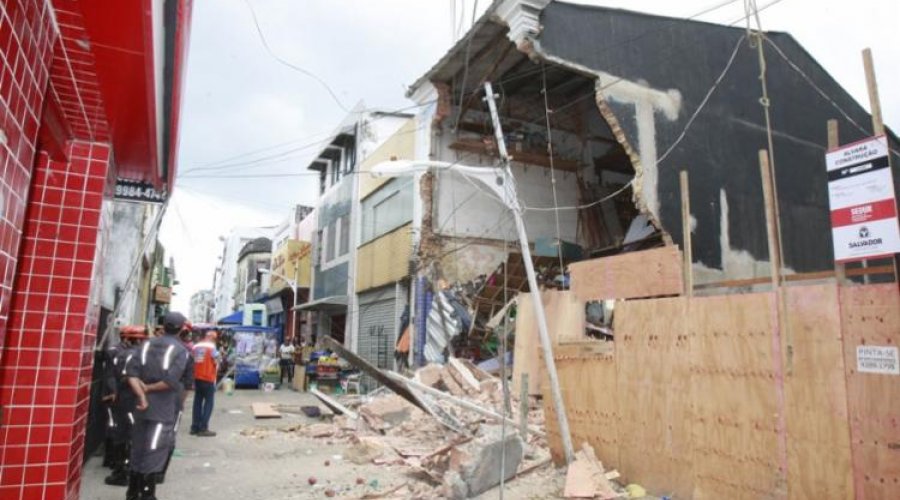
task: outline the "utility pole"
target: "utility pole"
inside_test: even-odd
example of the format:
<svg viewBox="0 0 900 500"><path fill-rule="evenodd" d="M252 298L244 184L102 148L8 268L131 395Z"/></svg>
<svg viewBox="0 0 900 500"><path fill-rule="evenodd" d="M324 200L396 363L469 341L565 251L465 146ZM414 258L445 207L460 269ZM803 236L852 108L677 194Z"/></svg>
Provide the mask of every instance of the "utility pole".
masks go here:
<svg viewBox="0 0 900 500"><path fill-rule="evenodd" d="M524 214L515 189L515 181L512 173L508 154L491 83L487 80L484 84L486 95L485 99L489 107L499 154L503 165L503 177L498 177L497 182L502 182L507 204L513 213L530 290L535 298L533 305L545 363L547 369L554 407L557 415L557 423L567 464L574 460L574 452L564 402L562 397L554 359L552 345L547 326L546 316L539 289L523 218Z"/></svg>

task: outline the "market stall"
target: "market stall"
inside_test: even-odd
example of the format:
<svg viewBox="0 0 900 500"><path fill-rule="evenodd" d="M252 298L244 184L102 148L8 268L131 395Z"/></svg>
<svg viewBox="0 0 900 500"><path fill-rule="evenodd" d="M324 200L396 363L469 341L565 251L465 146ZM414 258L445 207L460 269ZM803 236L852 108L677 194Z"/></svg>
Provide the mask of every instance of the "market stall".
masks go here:
<svg viewBox="0 0 900 500"><path fill-rule="evenodd" d="M236 387L244 387L259 388L267 379L269 373L274 373L277 380L278 366L277 348L278 344L276 328L235 325L224 328L232 338L234 345L234 379Z"/></svg>

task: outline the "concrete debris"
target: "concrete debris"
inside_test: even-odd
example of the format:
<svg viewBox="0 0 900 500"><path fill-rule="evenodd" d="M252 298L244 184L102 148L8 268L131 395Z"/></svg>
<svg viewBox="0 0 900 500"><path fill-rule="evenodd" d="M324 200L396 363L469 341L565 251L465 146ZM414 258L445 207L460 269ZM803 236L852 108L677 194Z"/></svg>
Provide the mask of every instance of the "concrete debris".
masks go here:
<svg viewBox="0 0 900 500"><path fill-rule="evenodd" d="M477 495L499 484L502 475L505 481L511 479L516 473L522 461L524 453L524 444L518 434L507 432L504 439L500 426L492 425L483 425L480 429L481 437L450 450L450 469L444 477L443 493L448 498L464 499Z"/></svg>
<svg viewBox="0 0 900 500"><path fill-rule="evenodd" d="M490 419L475 410L503 414L503 408L500 381L469 363L458 360L445 365L428 365L412 376L419 384L466 401L468 408L442 398L430 397L428 405L459 422L459 428L455 431L439 421L437 417L421 410L406 400L390 392L363 398L353 410L361 417L353 420L344 415L335 416L331 424L309 424L296 431L302 435L323 438L333 442L346 442L345 461L356 465L371 464L398 468L421 481L412 481L396 491L380 493L387 498L468 498L482 493L498 485L502 476L506 480L513 480L520 474L550 462L544 433L529 432L526 438L520 435L517 427L508 422L518 420L519 404L515 403L504 432L498 419ZM543 413L537 402L531 400L527 403L529 424L533 427L543 426ZM342 405L353 406L345 396L334 396Z"/></svg>
<svg viewBox="0 0 900 500"><path fill-rule="evenodd" d="M416 371L414 379L423 384L432 387L438 387L441 381L444 367L439 364L430 364Z"/></svg>
<svg viewBox="0 0 900 500"><path fill-rule="evenodd" d="M332 424L320 423L316 423L304 427L300 429L301 434L311 437L316 438L329 437L334 435L337 431L336 426Z"/></svg>
<svg viewBox="0 0 900 500"><path fill-rule="evenodd" d="M618 498L623 495L615 489L605 473L601 462L597 459L592 447L585 442L580 450L576 452L575 461L568 465L564 494L564 498L590 498L611 499Z"/></svg>

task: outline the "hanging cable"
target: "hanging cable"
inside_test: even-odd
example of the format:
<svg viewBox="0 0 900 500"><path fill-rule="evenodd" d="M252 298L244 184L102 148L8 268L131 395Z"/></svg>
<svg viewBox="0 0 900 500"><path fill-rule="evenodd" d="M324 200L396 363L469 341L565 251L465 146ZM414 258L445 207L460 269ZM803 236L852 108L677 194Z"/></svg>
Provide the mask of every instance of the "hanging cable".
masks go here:
<svg viewBox="0 0 900 500"><path fill-rule="evenodd" d="M340 100L336 94L328 84L321 78L315 74L282 58L272 50L268 43L259 23L255 10L249 0L243 0L250 11L254 25L264 48L274 60L285 66L309 77L317 82L326 90L338 107L348 114L350 111Z"/></svg>
<svg viewBox="0 0 900 500"><path fill-rule="evenodd" d="M550 113L548 92L546 76L546 63L541 62L542 74L542 90L545 115L547 139L547 151L549 158L552 194L553 198L556 236L557 240L557 254L561 273L565 272L562 253L562 244L557 187L554 163L554 155L550 117Z"/></svg>
<svg viewBox="0 0 900 500"><path fill-rule="evenodd" d="M747 36L742 36L736 43L729 59L725 67L716 79L713 84L709 89L697 108L688 120L685 126L676 139L657 160L657 165L663 162L685 137L689 129L697 117L704 108L732 66L741 47L744 40L749 39Z"/></svg>

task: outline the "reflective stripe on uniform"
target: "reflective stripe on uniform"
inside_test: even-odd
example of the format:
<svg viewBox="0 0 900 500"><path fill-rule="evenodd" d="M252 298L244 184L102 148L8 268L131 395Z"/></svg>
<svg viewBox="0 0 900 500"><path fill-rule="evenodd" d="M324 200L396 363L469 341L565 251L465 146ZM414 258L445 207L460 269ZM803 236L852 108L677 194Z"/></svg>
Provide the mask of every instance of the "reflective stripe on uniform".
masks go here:
<svg viewBox="0 0 900 500"><path fill-rule="evenodd" d="M151 445L151 450L156 450L157 446L158 446L158 442L162 429L163 424L161 423L157 423L156 429L155 429L152 440Z"/></svg>
<svg viewBox="0 0 900 500"><path fill-rule="evenodd" d="M147 354L149 347L149 342L145 343L142 349L141 360L142 365L146 365L146 362Z"/></svg>
<svg viewBox="0 0 900 500"><path fill-rule="evenodd" d="M135 423L133 415L131 412L128 412L127 415L131 424L133 425Z"/></svg>
<svg viewBox="0 0 900 500"><path fill-rule="evenodd" d="M174 430L177 434L177 429L178 429L183 413L182 411L179 411L178 416L177 416L174 428Z"/></svg>
<svg viewBox="0 0 900 500"><path fill-rule="evenodd" d="M122 375L125 375L126 373L128 363L130 362L133 356L133 354L129 354L126 358L122 369Z"/></svg>
<svg viewBox="0 0 900 500"><path fill-rule="evenodd" d="M113 412L112 414L111 408L107 407L108 417L108 426L111 427L115 427L115 421L113 417Z"/></svg>
<svg viewBox="0 0 900 500"><path fill-rule="evenodd" d="M171 354L175 347L174 345L169 345L169 346L166 351L163 362L162 366L163 370L168 370L169 368L171 358Z"/></svg>

